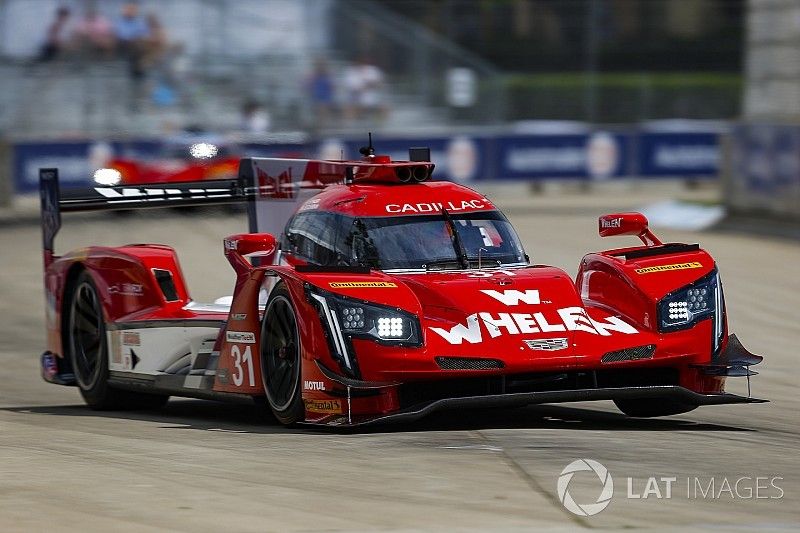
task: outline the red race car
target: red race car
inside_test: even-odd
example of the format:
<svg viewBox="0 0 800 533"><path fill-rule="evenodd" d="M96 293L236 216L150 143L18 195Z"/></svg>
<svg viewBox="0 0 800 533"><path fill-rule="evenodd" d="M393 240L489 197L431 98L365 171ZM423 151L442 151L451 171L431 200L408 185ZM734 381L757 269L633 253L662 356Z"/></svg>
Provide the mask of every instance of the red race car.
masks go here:
<svg viewBox="0 0 800 533"><path fill-rule="evenodd" d="M42 358L42 377L53 384L76 385L91 408L104 409L161 405L171 395L211 399L262 398L282 424L312 423L336 426L355 426L393 420L412 420L437 410L489 406L508 408L530 404L610 399L629 416L659 416L688 412L700 405L765 401L724 392L728 376L749 376L762 357L749 353L727 329L722 286L715 261L696 244L660 243L640 213L611 214L599 218L599 234L638 236L644 244L585 255L574 281L560 268L531 264L511 224L486 197L462 185L430 179L434 167L425 149L412 149L409 161L393 161L366 148L360 161L241 159L237 180L133 187L102 187L61 198L55 169L41 170L48 347ZM234 295L207 305L192 301L173 248L158 244L87 248L56 257L52 246L64 211L193 205L244 201L248 204L251 233L227 236L221 246L235 273Z"/></svg>
<svg viewBox="0 0 800 533"><path fill-rule="evenodd" d="M95 171L93 178L97 184L110 186L182 182L208 180L235 179L238 168L240 149L232 144L221 141L213 137L186 136L169 140L164 144L158 157L147 158L118 156L108 160L103 167Z"/></svg>

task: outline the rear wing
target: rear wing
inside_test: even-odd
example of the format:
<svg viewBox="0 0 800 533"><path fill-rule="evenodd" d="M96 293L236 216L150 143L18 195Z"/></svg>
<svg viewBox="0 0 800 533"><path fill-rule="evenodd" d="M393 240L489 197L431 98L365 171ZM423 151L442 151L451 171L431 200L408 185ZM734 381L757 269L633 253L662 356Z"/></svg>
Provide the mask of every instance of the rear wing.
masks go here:
<svg viewBox="0 0 800 533"><path fill-rule="evenodd" d="M54 240L61 226L61 212L121 210L215 205L246 202L250 232L280 235L287 222L301 204L331 184L365 181L399 182L422 181L429 179L434 165L423 158L411 157L412 161L392 161L386 156L369 156L360 161L339 161L273 158L244 158L240 160L237 179L110 186L102 185L60 193L57 168L40 169L41 219L45 265L49 265L54 257Z"/></svg>
<svg viewBox="0 0 800 533"><path fill-rule="evenodd" d="M61 227L61 212L70 212L113 210L129 210L147 208L160 208L222 204L242 202L255 194L251 186L242 180L208 180L193 182L147 184L132 186L102 186L72 190L61 194L58 177L58 169L39 169L40 184L41 220L44 253L46 266L52 261L54 253L54 240Z"/></svg>
<svg viewBox="0 0 800 533"><path fill-rule="evenodd" d="M61 229L61 213L118 210L202 206L247 202L249 231L280 234L287 220L301 203L328 185L345 181L353 163L309 160L261 158L245 158L240 160L238 176L232 180L205 180L201 181L89 187L60 192L58 168L39 169L41 220L45 266L54 259L54 239Z"/></svg>

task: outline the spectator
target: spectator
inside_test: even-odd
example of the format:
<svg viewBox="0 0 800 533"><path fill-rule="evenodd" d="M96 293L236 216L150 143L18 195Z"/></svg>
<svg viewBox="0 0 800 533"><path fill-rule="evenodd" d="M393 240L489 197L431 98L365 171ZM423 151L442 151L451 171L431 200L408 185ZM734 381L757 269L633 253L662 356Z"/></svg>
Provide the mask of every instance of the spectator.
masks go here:
<svg viewBox="0 0 800 533"><path fill-rule="evenodd" d="M143 39L145 58L146 65L160 65L163 61L169 50L170 46L166 31L157 16L153 13L149 13L146 18L147 30L147 36Z"/></svg>
<svg viewBox="0 0 800 533"><path fill-rule="evenodd" d="M123 5L120 17L115 21L114 30L119 52L125 57L129 64L129 71L132 79L139 82L144 76L144 54L146 47L146 42L149 36L149 28L145 19L139 13L138 5L132 1Z"/></svg>
<svg viewBox="0 0 800 533"><path fill-rule="evenodd" d="M83 19L78 23L73 35L73 39L78 49L107 58L111 56L114 50L115 42L112 26L108 19L98 12L94 7L89 7Z"/></svg>
<svg viewBox="0 0 800 533"><path fill-rule="evenodd" d="M351 118L360 119L385 119L386 111L384 88L384 75L381 69L373 64L367 58L362 57L359 62L346 70L344 81L348 99L349 114Z"/></svg>
<svg viewBox="0 0 800 533"><path fill-rule="evenodd" d="M320 59L315 61L313 69L307 82L307 88L312 105L312 109L314 114L314 123L318 126L325 126L330 120L333 114L334 100L334 85L326 64L324 60Z"/></svg>
<svg viewBox="0 0 800 533"><path fill-rule="evenodd" d="M55 18L48 28L45 41L40 50L38 60L42 62L50 61L54 59L63 51L64 45L64 38L65 28L68 22L70 15L70 10L66 7L62 7L57 8Z"/></svg>
<svg viewBox="0 0 800 533"><path fill-rule="evenodd" d="M152 98L153 103L162 106L171 106L178 102L177 84L172 67L174 56L180 47L171 45L164 27L154 13L149 13L146 18L148 34L144 41L143 57L142 61L145 69L152 74L153 81Z"/></svg>
<svg viewBox="0 0 800 533"><path fill-rule="evenodd" d="M251 99L244 102L241 111L241 123L240 128L242 132L253 134L263 134L268 132L270 128L270 117L266 110L256 101Z"/></svg>

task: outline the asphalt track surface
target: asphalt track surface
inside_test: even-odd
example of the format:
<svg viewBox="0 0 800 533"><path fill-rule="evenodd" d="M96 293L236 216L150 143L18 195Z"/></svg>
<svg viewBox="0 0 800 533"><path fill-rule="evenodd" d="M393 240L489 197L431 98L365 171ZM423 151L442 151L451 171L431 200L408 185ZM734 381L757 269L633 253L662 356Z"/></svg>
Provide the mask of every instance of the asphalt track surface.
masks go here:
<svg viewBox="0 0 800 533"><path fill-rule="evenodd" d="M22 223L0 229L0 531L391 531L509 531L640 528L734 530L797 530L800 526L800 404L798 400L798 323L800 244L791 241L725 233L659 232L666 240L701 241L721 265L731 328L751 350L766 357L752 383L754 395L772 400L767 404L705 407L684 415L652 420L627 419L608 402L536 406L509 411L450 412L411 425L380 427L366 433L340 434L310 429L286 429L271 421L258 406L174 399L159 412L93 412L83 406L77 389L48 385L39 378L38 359L43 347L43 302L39 227ZM163 241L176 247L195 299L201 301L231 292L233 273L222 256L221 237L245 229L242 217L220 214L68 217L56 247L62 252L81 245ZM560 265L573 274L583 252L624 244L624 237L603 243L596 233L596 217L603 212L634 207L654 194L622 191L614 194L525 196L502 194L496 200L516 225L534 262ZM578 458L594 459L607 467L614 480L614 496L607 508L593 517L577 517L560 504L555 483L564 466ZM591 472L576 473L569 490L578 503L594 503L601 483ZM661 498L651 488L648 498L628 498L628 493L642 497L650 477L656 477ZM746 382L730 380L730 391L746 393ZM675 477L669 499L662 478Z"/></svg>

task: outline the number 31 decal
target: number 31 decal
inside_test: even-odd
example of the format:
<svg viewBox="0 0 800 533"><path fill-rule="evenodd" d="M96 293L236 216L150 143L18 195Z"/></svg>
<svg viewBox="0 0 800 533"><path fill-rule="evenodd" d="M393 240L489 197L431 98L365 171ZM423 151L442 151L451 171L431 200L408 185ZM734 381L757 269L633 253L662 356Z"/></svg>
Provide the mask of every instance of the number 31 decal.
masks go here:
<svg viewBox="0 0 800 533"><path fill-rule="evenodd" d="M251 387L255 386L254 372L253 365L251 348L248 344L244 349L243 355L239 346L235 344L231 348L231 355L233 359L233 364L235 368L234 374L232 376L233 381L236 386L241 386L244 381L244 375L245 371L243 366L246 366L248 377L248 385Z"/></svg>

